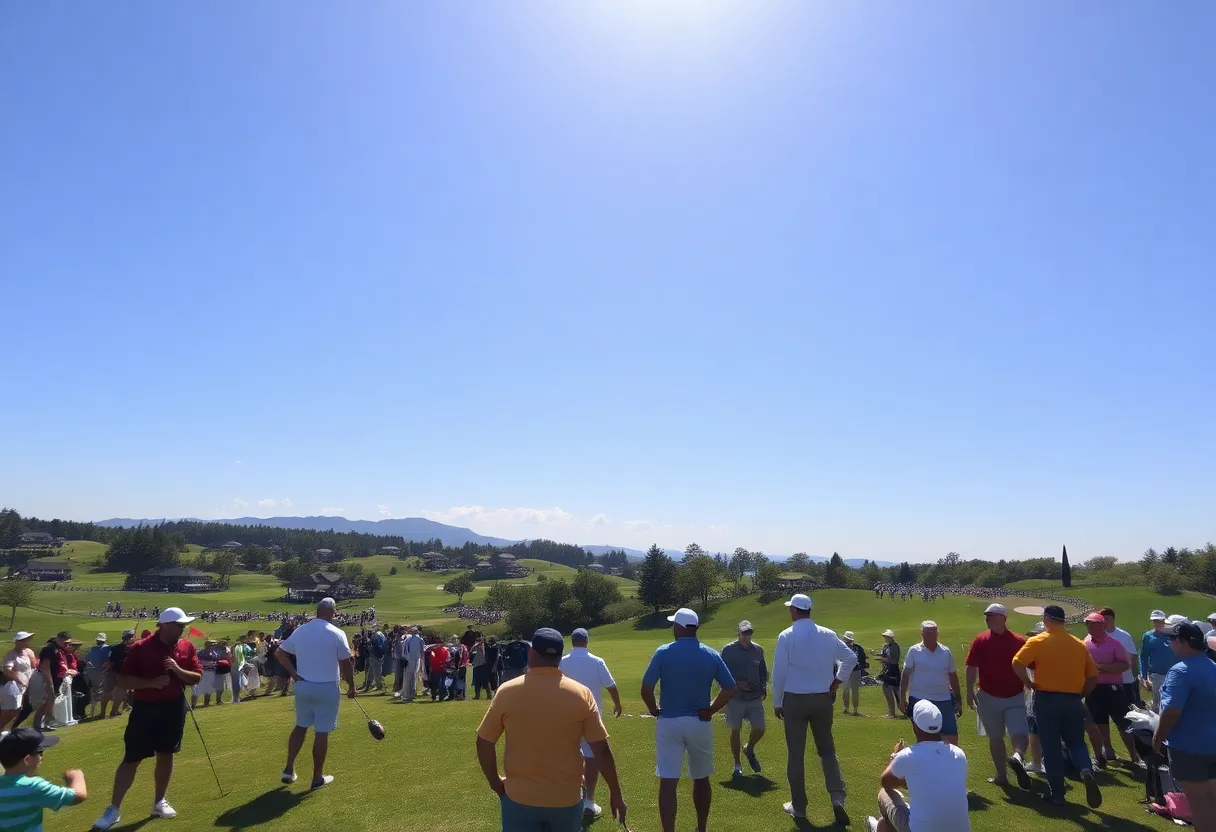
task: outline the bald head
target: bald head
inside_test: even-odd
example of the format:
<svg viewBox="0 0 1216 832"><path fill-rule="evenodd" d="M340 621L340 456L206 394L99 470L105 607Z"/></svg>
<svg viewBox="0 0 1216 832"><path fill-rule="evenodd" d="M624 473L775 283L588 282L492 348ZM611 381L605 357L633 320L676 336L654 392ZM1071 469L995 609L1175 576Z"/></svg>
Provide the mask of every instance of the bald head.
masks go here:
<svg viewBox="0 0 1216 832"><path fill-rule="evenodd" d="M326 597L321 600L317 607L317 617L328 621L332 621L336 610L336 601L332 598Z"/></svg>

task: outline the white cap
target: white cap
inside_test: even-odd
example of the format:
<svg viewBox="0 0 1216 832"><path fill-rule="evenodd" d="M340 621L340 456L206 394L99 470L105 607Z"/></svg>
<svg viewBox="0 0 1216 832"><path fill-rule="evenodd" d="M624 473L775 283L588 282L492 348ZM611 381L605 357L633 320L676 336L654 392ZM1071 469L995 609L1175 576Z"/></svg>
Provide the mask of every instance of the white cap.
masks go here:
<svg viewBox="0 0 1216 832"><path fill-rule="evenodd" d="M1214 620L1216 620L1216 612L1214 612L1208 616L1207 619L1210 622Z"/></svg>
<svg viewBox="0 0 1216 832"><path fill-rule="evenodd" d="M169 607L162 611L158 619L159 624L173 623L184 624L193 622L195 618L186 615L182 609L177 607Z"/></svg>
<svg viewBox="0 0 1216 832"><path fill-rule="evenodd" d="M929 629L938 629L938 626L936 622L932 620L926 620L922 621L921 628L922 630Z"/></svg>
<svg viewBox="0 0 1216 832"><path fill-rule="evenodd" d="M923 731L930 734L936 734L941 732L943 725L943 718L940 709L929 700L919 700L914 707L912 717L914 724Z"/></svg>
<svg viewBox="0 0 1216 832"><path fill-rule="evenodd" d="M696 612L688 608L680 608L671 616L666 619L669 621L687 627L694 627L699 626L699 618Z"/></svg>
<svg viewBox="0 0 1216 832"><path fill-rule="evenodd" d="M35 634L32 632L23 631L19 631L13 636L13 641L16 642L30 638Z"/></svg>
<svg viewBox="0 0 1216 832"><path fill-rule="evenodd" d="M785 606L792 607L805 611L810 611L812 608L812 599L806 594L799 593L792 596L789 602L785 602Z"/></svg>
<svg viewBox="0 0 1216 832"><path fill-rule="evenodd" d="M1036 633L1041 633L1045 631L1045 621L1039 620L1034 624L1033 631Z"/></svg>
<svg viewBox="0 0 1216 832"><path fill-rule="evenodd" d="M1171 626L1182 623L1186 623L1190 621L1186 616L1178 614L1167 616L1166 621L1166 625Z"/></svg>
<svg viewBox="0 0 1216 832"><path fill-rule="evenodd" d="M318 609L336 609L336 601L330 597L324 597L318 604Z"/></svg>
<svg viewBox="0 0 1216 832"><path fill-rule="evenodd" d="M853 631L845 631L844 636L843 634L844 639L851 641L855 639L855 635Z"/></svg>
<svg viewBox="0 0 1216 832"><path fill-rule="evenodd" d="M1003 616L1007 616L1007 611L1004 605L997 603L993 603L988 606L985 611L985 615L996 614Z"/></svg>
<svg viewBox="0 0 1216 832"><path fill-rule="evenodd" d="M896 637L895 633L890 629L886 629L882 634L883 637L887 637L894 638Z"/></svg>
<svg viewBox="0 0 1216 832"><path fill-rule="evenodd" d="M1155 621L1159 620L1164 621L1166 620L1166 614L1161 610L1153 610L1149 617L1151 621Z"/></svg>
<svg viewBox="0 0 1216 832"><path fill-rule="evenodd" d="M94 639L99 642L103 642L107 640L107 635L104 633L98 633Z"/></svg>

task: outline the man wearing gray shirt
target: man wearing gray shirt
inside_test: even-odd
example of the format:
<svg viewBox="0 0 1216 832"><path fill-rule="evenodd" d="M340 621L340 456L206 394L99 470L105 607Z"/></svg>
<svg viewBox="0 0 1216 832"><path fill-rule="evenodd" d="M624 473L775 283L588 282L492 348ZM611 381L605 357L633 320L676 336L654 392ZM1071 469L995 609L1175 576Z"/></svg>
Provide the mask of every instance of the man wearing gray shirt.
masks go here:
<svg viewBox="0 0 1216 832"><path fill-rule="evenodd" d="M737 640L725 646L721 652L721 656L738 685L738 694L726 705L725 716L730 732L730 743L734 761L733 777L743 776L740 756L742 750L754 772L761 772L761 766L755 754L755 747L765 733L765 717L763 704L768 682L768 671L763 648L752 641L753 627L749 621L745 620L739 623ZM744 719L750 724L749 743L741 748L741 729Z"/></svg>

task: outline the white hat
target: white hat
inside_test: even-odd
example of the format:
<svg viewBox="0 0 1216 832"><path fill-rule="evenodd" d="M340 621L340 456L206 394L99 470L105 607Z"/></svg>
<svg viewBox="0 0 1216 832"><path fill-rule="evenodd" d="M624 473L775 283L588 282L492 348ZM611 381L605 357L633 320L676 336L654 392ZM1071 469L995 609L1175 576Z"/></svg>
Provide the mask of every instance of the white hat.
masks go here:
<svg viewBox="0 0 1216 832"><path fill-rule="evenodd" d="M1167 616L1166 621L1166 626L1173 626L1177 624L1190 622L1186 616L1178 614Z"/></svg>
<svg viewBox="0 0 1216 832"><path fill-rule="evenodd" d="M1041 633L1045 631L1045 621L1039 620L1034 624L1033 631L1036 633Z"/></svg>
<svg viewBox="0 0 1216 832"><path fill-rule="evenodd" d="M187 616L181 608L175 607L169 607L162 611L158 619L159 624L173 623L186 624L193 622L196 618Z"/></svg>
<svg viewBox="0 0 1216 832"><path fill-rule="evenodd" d="M1214 612L1208 616L1207 619L1210 622L1214 620L1216 620L1216 612Z"/></svg>
<svg viewBox="0 0 1216 832"><path fill-rule="evenodd" d="M890 629L886 629L882 634L883 637L887 637L894 638L896 637L895 633Z"/></svg>
<svg viewBox="0 0 1216 832"><path fill-rule="evenodd" d="M673 615L668 617L667 620L685 627L694 627L699 626L699 618L696 612L688 608L679 608Z"/></svg>
<svg viewBox="0 0 1216 832"><path fill-rule="evenodd" d="M938 629L938 626L936 622L932 620L926 620L922 621L921 628L922 630L929 629Z"/></svg>
<svg viewBox="0 0 1216 832"><path fill-rule="evenodd" d="M914 707L912 717L914 724L923 731L929 734L936 734L941 732L943 725L943 718L940 709L929 700L919 700Z"/></svg>
<svg viewBox="0 0 1216 832"><path fill-rule="evenodd" d="M789 602L785 602L785 606L792 607L805 611L810 611L812 608L812 599L806 594L799 593L792 596Z"/></svg>
<svg viewBox="0 0 1216 832"><path fill-rule="evenodd" d="M30 638L35 634L32 632L23 631L19 631L13 636L13 641L16 642Z"/></svg>
<svg viewBox="0 0 1216 832"><path fill-rule="evenodd" d="M1164 621L1166 620L1166 614L1161 610L1153 610L1149 617L1151 621L1155 621L1159 620Z"/></svg>
<svg viewBox="0 0 1216 832"><path fill-rule="evenodd" d="M1004 605L997 603L993 603L988 606L985 611L985 615L996 614L1003 616L1007 616L1007 611Z"/></svg>
<svg viewBox="0 0 1216 832"><path fill-rule="evenodd" d="M843 634L844 639L851 641L855 639L855 635L853 631L845 631L844 636Z"/></svg>
<svg viewBox="0 0 1216 832"><path fill-rule="evenodd" d="M107 640L107 635L104 633L98 633L94 639L99 642L103 642Z"/></svg>

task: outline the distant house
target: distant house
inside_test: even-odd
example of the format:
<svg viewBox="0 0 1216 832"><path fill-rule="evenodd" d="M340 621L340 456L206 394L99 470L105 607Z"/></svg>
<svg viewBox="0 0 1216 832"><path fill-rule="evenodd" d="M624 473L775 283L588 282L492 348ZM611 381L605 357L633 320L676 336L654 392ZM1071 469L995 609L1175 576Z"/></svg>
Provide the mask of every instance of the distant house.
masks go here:
<svg viewBox="0 0 1216 832"><path fill-rule="evenodd" d="M147 570L129 581L130 588L159 592L203 592L215 589L215 580L209 573L190 567L177 566L160 568Z"/></svg>
<svg viewBox="0 0 1216 832"><path fill-rule="evenodd" d="M64 561L37 561L28 563L22 571L27 578L32 581L62 581L69 580L72 575L72 566L70 562Z"/></svg>
<svg viewBox="0 0 1216 832"><path fill-rule="evenodd" d="M606 572L604 565L597 563L591 563L586 566L587 569L598 573L603 574Z"/></svg>
<svg viewBox="0 0 1216 832"><path fill-rule="evenodd" d="M499 560L505 563L512 564L516 562L516 557L510 554L504 553L498 556Z"/></svg>
<svg viewBox="0 0 1216 832"><path fill-rule="evenodd" d="M424 569L431 571L444 571L451 568L450 560L443 554L436 552L430 552L420 555Z"/></svg>
<svg viewBox="0 0 1216 832"><path fill-rule="evenodd" d="M382 546L377 551L378 554L391 555L399 555L402 551L400 547L392 546Z"/></svg>
<svg viewBox="0 0 1216 832"><path fill-rule="evenodd" d="M286 597L287 601L315 603L326 597L331 597L337 600L360 597L370 597L370 594L355 585L350 583L341 575L336 572L313 572L306 580L292 584L289 588Z"/></svg>
<svg viewBox="0 0 1216 832"><path fill-rule="evenodd" d="M341 559L340 554L329 548L320 548L313 551L316 557L316 559L324 563L332 563Z"/></svg>
<svg viewBox="0 0 1216 832"><path fill-rule="evenodd" d="M478 579L491 575L493 572L493 567L488 561L481 561L476 564L474 571Z"/></svg>
<svg viewBox="0 0 1216 832"><path fill-rule="evenodd" d="M49 533L41 532L27 532L20 535L19 544L23 546L51 547L55 546L55 537Z"/></svg>
<svg viewBox="0 0 1216 832"><path fill-rule="evenodd" d="M227 550L234 550L242 548L242 543L235 541L229 541L225 543L219 548Z"/></svg>

